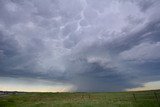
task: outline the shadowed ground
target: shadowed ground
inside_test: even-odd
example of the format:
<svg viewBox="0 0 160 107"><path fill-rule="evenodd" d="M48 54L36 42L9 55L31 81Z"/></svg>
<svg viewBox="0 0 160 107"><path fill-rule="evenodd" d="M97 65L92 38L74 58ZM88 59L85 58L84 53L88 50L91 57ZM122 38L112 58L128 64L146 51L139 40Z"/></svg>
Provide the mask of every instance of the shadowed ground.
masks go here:
<svg viewBox="0 0 160 107"><path fill-rule="evenodd" d="M5 95L0 95L0 107L160 107L160 90L155 90L157 91L151 91L131 92L118 92L98 93L20 93Z"/></svg>

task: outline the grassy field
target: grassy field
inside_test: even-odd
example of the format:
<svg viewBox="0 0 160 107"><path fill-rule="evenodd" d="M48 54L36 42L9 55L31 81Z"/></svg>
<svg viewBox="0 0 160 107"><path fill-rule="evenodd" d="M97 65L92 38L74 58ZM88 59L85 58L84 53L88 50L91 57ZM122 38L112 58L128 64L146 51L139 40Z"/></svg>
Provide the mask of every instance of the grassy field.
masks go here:
<svg viewBox="0 0 160 107"><path fill-rule="evenodd" d="M112 92L104 93L23 93L12 95L0 95L0 107L160 107L160 91L158 90L157 91L153 91L133 92L118 92L110 93Z"/></svg>

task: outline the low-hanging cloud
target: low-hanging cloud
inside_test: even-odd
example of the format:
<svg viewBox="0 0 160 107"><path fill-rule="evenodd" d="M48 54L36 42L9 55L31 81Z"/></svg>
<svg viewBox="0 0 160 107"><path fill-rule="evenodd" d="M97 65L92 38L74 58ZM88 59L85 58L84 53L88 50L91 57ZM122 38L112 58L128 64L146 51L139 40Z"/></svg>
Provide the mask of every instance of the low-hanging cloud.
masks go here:
<svg viewBox="0 0 160 107"><path fill-rule="evenodd" d="M133 88L143 86L144 83L152 81L158 81L160 76L159 68L160 60L160 13L159 15L160 4L159 0L112 0L114 1L106 0L32 0L1 0L0 3L0 77L9 77L18 78L16 77L27 78L42 79L67 84L71 84L75 87L71 91L121 91L129 88Z"/></svg>

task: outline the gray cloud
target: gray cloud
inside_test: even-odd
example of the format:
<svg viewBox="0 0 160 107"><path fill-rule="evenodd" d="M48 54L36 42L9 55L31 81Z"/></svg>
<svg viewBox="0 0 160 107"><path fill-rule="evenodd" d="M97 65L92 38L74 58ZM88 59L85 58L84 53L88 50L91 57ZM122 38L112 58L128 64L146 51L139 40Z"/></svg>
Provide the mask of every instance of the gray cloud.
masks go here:
<svg viewBox="0 0 160 107"><path fill-rule="evenodd" d="M131 1L127 0L114 0L116 1L104 0L99 1L97 0L46 0L45 2L42 0L1 0L0 3L0 77L13 77L17 78L19 77L39 79L44 79L50 81L55 81L73 85L74 87L73 91L121 91L129 88L133 88L141 86L147 82L159 80L159 67L160 57L159 53L160 31L160 16L158 13L160 6L160 2L157 0L135 0Z"/></svg>

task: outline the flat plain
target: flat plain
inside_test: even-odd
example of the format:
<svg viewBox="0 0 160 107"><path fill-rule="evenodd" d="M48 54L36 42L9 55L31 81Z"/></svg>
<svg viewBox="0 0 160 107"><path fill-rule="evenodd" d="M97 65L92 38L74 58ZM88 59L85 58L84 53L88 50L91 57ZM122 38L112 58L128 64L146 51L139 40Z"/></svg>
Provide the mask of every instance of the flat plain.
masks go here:
<svg viewBox="0 0 160 107"><path fill-rule="evenodd" d="M82 92L68 93L41 93L35 92L31 93L24 93L8 94L0 95L0 107L160 107L160 90L157 90L153 91L147 91L127 92L96 92L92 93Z"/></svg>

